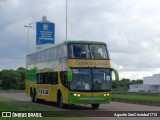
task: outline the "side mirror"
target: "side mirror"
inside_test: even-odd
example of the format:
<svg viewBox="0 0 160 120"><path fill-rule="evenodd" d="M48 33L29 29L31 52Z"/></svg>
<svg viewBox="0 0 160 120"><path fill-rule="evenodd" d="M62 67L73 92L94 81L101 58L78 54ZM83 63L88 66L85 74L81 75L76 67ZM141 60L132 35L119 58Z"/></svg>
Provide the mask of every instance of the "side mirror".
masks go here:
<svg viewBox="0 0 160 120"><path fill-rule="evenodd" d="M72 82L72 72L71 68L68 68L67 73L68 78L68 82Z"/></svg>
<svg viewBox="0 0 160 120"><path fill-rule="evenodd" d="M113 68L112 69L112 70L115 76L115 80L118 81L119 81L119 75L117 70Z"/></svg>

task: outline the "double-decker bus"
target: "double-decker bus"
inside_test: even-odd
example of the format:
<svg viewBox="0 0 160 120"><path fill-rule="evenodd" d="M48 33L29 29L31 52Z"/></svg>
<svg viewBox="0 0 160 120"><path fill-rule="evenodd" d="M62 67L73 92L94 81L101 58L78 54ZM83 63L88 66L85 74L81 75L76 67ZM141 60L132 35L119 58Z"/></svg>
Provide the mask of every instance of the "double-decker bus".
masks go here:
<svg viewBox="0 0 160 120"><path fill-rule="evenodd" d="M39 102L42 100L57 102L59 107L65 107L70 104L91 104L92 108L97 109L101 103L102 104L110 103L111 99L112 81L112 72L113 70L116 79L118 80L118 73L115 69L111 68L109 55L108 53L107 46L104 42L92 41L64 41L63 43L56 45L51 46L47 48L43 49L37 51L27 55L26 76L26 94L31 97L32 102Z"/></svg>

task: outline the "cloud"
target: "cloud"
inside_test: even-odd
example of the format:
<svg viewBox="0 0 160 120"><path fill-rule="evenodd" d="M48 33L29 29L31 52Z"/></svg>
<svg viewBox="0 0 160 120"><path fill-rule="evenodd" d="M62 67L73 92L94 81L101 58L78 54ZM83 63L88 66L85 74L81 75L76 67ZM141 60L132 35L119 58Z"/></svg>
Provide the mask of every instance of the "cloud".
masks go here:
<svg viewBox="0 0 160 120"><path fill-rule="evenodd" d="M154 0L136 0L132 1L128 0L123 0L119 1L115 0L68 0L68 39L73 40L95 40L107 42L110 53L112 66L118 69L122 78L126 76L133 78L138 71L143 71L143 75L138 75L141 77L148 74L148 70L149 71L157 72L160 65L159 61L160 57L160 32L159 34L160 28L160 14L160 1ZM23 1L19 0L0 0L0 14L1 18L0 27L0 42L1 40L0 49L0 69L9 68L15 68L21 65L25 65L25 59L27 44L27 29L23 26L32 23L33 28L30 29L29 38L29 52L35 50L35 22L40 21L42 16L46 15L49 20L56 23L56 43L59 43L65 40L66 34L66 18L65 14L66 10L65 5L66 0L38 0L40 1L32 0ZM8 63L12 63L9 66ZM16 65L13 63L17 63Z"/></svg>

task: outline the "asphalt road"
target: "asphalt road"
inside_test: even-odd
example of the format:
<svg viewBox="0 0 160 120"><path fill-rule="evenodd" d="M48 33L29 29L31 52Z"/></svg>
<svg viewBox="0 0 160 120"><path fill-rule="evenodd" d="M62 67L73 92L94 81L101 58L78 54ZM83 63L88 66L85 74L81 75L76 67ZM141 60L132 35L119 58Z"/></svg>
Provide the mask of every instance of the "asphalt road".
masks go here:
<svg viewBox="0 0 160 120"><path fill-rule="evenodd" d="M101 104L99 109L97 110L100 111L160 111L160 107L154 106L143 105L133 104L117 102L111 102L111 104ZM0 97L1 96L14 99L16 100L29 102L30 101L30 97L26 96L25 93L0 93ZM72 106L67 109L68 110L90 110L91 108L91 106L89 105L74 105L76 106ZM114 120L135 120L135 118L131 118L131 117L129 118L125 117L117 118L113 117L115 118L96 118L92 117L91 119L97 120L95 119L102 120L107 120L105 119ZM147 117L142 119L142 117L137 117L136 120L160 120L160 118ZM43 103L46 105L51 105L49 104ZM57 108L56 106L52 105L52 106Z"/></svg>

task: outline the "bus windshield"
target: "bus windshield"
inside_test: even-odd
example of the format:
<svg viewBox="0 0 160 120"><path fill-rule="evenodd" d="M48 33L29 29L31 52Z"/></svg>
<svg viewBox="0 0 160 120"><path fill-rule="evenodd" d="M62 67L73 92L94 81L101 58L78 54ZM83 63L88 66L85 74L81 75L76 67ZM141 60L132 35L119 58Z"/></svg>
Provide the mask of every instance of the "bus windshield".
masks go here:
<svg viewBox="0 0 160 120"><path fill-rule="evenodd" d="M71 83L70 84L70 90L83 91L100 91L111 90L112 85L111 87L112 82L111 77L111 70L109 69L72 69L73 73L73 79Z"/></svg>
<svg viewBox="0 0 160 120"><path fill-rule="evenodd" d="M104 45L88 44L69 44L69 58L84 59L109 59L108 54L106 48L106 46Z"/></svg>

